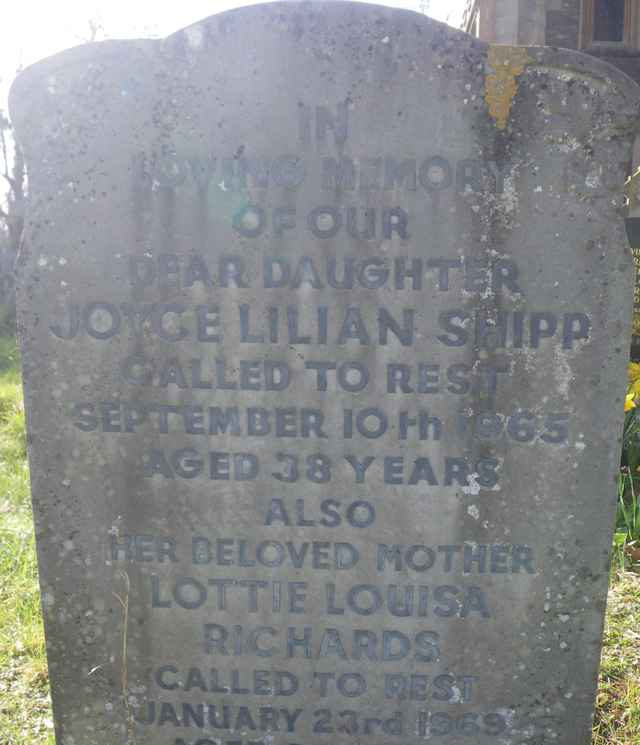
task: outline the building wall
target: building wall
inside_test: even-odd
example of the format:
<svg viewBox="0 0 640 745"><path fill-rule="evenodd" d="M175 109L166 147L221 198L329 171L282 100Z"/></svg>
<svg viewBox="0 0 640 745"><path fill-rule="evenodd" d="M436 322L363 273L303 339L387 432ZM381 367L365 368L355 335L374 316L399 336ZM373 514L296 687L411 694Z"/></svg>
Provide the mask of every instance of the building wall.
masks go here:
<svg viewBox="0 0 640 745"><path fill-rule="evenodd" d="M518 0L510 2L507 0L495 0L494 23L494 32L499 43L517 43L518 27Z"/></svg>
<svg viewBox="0 0 640 745"><path fill-rule="evenodd" d="M545 43L550 46L555 46L573 49L579 48L581 5L581 0L546 0L546 26Z"/></svg>
<svg viewBox="0 0 640 745"><path fill-rule="evenodd" d="M544 45L547 22L547 10L545 0L517 0L511 4L518 8L518 44L525 45Z"/></svg>
<svg viewBox="0 0 640 745"><path fill-rule="evenodd" d="M467 0L462 26L469 31L469 26L475 12L480 11L479 38L490 43L530 45L544 44L578 50L583 46L581 36L581 22L583 10L583 0ZM636 32L635 48L606 48L586 45L583 51L599 57L618 67L640 83L640 27Z"/></svg>

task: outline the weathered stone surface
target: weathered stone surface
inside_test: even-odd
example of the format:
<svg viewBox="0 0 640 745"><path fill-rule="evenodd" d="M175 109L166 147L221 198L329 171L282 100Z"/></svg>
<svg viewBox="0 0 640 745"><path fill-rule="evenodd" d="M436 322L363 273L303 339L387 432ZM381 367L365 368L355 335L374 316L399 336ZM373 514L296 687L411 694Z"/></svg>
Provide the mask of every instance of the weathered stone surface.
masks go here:
<svg viewBox="0 0 640 745"><path fill-rule="evenodd" d="M29 164L31 202L20 272L19 303L35 514L58 741L63 745L266 743L474 743L583 745L588 741L605 601L633 280L622 215L623 186L638 118L638 90L621 73L589 57L550 49L491 48L416 14L360 4L286 4L248 8L215 16L162 41L108 42L70 50L28 69L14 85L10 109Z"/></svg>

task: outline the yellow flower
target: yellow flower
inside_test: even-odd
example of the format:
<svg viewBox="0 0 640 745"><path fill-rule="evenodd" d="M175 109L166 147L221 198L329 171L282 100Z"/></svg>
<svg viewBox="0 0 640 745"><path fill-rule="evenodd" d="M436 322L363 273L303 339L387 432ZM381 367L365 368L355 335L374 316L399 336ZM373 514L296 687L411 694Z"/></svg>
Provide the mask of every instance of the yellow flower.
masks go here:
<svg viewBox="0 0 640 745"><path fill-rule="evenodd" d="M633 392L626 395L625 401L624 408L625 413L636 407L635 399L635 395Z"/></svg>
<svg viewBox="0 0 640 745"><path fill-rule="evenodd" d="M632 384L637 381L640 377L640 363L629 362L628 367L628 375L629 383Z"/></svg>

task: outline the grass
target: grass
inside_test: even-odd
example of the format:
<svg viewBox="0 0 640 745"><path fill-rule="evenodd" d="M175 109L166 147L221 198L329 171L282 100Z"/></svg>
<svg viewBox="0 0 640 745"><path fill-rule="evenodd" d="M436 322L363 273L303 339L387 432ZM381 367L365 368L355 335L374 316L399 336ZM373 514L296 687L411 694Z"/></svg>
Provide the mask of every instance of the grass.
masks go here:
<svg viewBox="0 0 640 745"><path fill-rule="evenodd" d="M54 745L44 640L40 608L29 487L19 362L14 343L0 337L0 745Z"/></svg>
<svg viewBox="0 0 640 745"><path fill-rule="evenodd" d="M13 342L0 337L0 745L55 745L50 707L45 649L37 581L37 571L27 468L23 411L18 358ZM618 523L619 547L617 569L613 573L608 605L601 673L592 745L640 745L640 574L624 570L622 556L635 527L640 524L640 512L634 491L630 502L623 484L620 499L626 494L627 501L621 504Z"/></svg>
<svg viewBox="0 0 640 745"><path fill-rule="evenodd" d="M640 741L640 575L630 572L623 572L615 575L609 594L595 724L592 745L637 745Z"/></svg>

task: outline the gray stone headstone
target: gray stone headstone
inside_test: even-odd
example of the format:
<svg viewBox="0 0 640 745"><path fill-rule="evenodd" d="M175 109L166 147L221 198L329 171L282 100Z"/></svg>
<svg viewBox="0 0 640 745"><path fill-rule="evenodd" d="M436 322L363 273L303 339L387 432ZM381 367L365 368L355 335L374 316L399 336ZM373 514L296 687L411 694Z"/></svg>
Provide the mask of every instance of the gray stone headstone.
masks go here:
<svg viewBox="0 0 640 745"><path fill-rule="evenodd" d="M624 75L588 56L545 48L489 47L415 13L350 3L285 3L246 8L211 17L162 41L111 41L66 51L25 71L12 88L11 113L29 168L30 203L20 269L19 304L34 505L56 728L59 745L356 744L585 745L589 739L605 605L634 276L623 225L624 185L638 120L638 90Z"/></svg>

